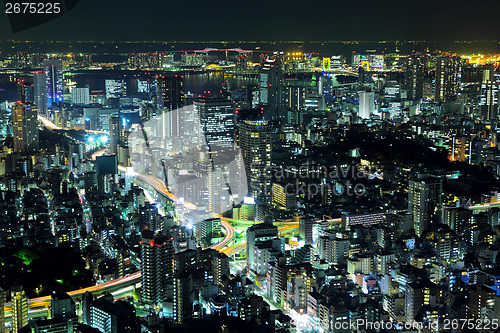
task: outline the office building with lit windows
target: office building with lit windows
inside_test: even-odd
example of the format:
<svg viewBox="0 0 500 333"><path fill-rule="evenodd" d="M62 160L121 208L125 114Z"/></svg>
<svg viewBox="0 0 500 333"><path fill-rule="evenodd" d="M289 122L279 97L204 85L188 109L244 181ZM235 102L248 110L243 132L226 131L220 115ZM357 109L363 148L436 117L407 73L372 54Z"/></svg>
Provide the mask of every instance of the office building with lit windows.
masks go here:
<svg viewBox="0 0 500 333"><path fill-rule="evenodd" d="M200 120L203 132L205 136L206 142L209 146L227 147L229 148L233 146L234 140L234 107L232 101L225 98L213 96L200 97L194 101L195 108Z"/></svg>
<svg viewBox="0 0 500 333"><path fill-rule="evenodd" d="M416 321L416 317L424 306L430 306L432 302L436 303L436 297L438 294L438 286L428 280L418 280L414 282L407 283L405 291L405 318L406 322L410 323Z"/></svg>
<svg viewBox="0 0 500 333"><path fill-rule="evenodd" d="M264 61L259 72L259 80L258 84L259 98L259 103L265 110L264 115L267 120L271 120L274 119L282 121L286 121L286 109L283 104L283 85L282 54L276 54Z"/></svg>
<svg viewBox="0 0 500 333"><path fill-rule="evenodd" d="M21 329L28 324L28 300L26 294L21 286L15 286L11 288L12 319L12 332L15 333L20 332Z"/></svg>
<svg viewBox="0 0 500 333"><path fill-rule="evenodd" d="M133 305L127 302L121 301L113 302L105 297L93 301L90 307L90 326L99 330L100 332L107 333L136 332L138 328L136 325L135 314L135 309Z"/></svg>
<svg viewBox="0 0 500 333"><path fill-rule="evenodd" d="M493 122L498 120L498 116L500 109L500 105L498 100L499 96L500 84L500 72L494 72L490 66L486 66L483 70L483 77L481 85L481 94L479 104L481 112L481 120L488 122Z"/></svg>
<svg viewBox="0 0 500 333"><path fill-rule="evenodd" d="M37 108L33 103L23 103L19 102L13 105L12 112L13 135L14 139L14 151L20 153L34 153L38 151L39 147Z"/></svg>
<svg viewBox="0 0 500 333"><path fill-rule="evenodd" d="M90 104L90 100L89 89L88 87L76 88L76 87L71 90L71 96L72 104L79 105L85 105Z"/></svg>
<svg viewBox="0 0 500 333"><path fill-rule="evenodd" d="M370 91L360 91L359 94L359 116L363 119L369 119L375 109L375 96L374 92Z"/></svg>
<svg viewBox="0 0 500 333"><path fill-rule="evenodd" d="M267 120L245 120L239 124L239 145L243 158L248 186L250 196L254 198L257 202L270 203L271 199L271 150L272 139L271 136L271 127Z"/></svg>
<svg viewBox="0 0 500 333"><path fill-rule="evenodd" d="M436 102L447 102L456 100L459 87L461 71L461 59L458 57L453 57L445 56L437 58L436 62L435 81L435 91L434 98Z"/></svg>
<svg viewBox="0 0 500 333"><path fill-rule="evenodd" d="M50 59L48 60L44 60L42 64L46 77L47 104L48 109L49 108L57 106L63 102L63 80L62 59Z"/></svg>
<svg viewBox="0 0 500 333"><path fill-rule="evenodd" d="M173 267L173 256L174 250L173 243L173 239L161 236L155 236L153 231L147 230L142 231L142 240L140 244L141 250L142 293L141 300L143 303L151 305L156 304L160 304L167 298L167 278L172 277Z"/></svg>
<svg viewBox="0 0 500 333"><path fill-rule="evenodd" d="M408 212L413 215L415 233L420 237L424 231L427 230L430 224L440 224L442 197L442 180L430 178L429 176L419 176L418 178L410 180L408 194Z"/></svg>
<svg viewBox="0 0 500 333"><path fill-rule="evenodd" d="M33 72L33 92L34 98L33 102L41 114L46 114L47 110L47 81L46 77L45 72L41 71Z"/></svg>
<svg viewBox="0 0 500 333"><path fill-rule="evenodd" d="M184 97L182 77L179 75L172 76L163 76L157 79L157 100L158 108L164 108L168 111L176 110L184 106Z"/></svg>
<svg viewBox="0 0 500 333"><path fill-rule="evenodd" d="M105 82L105 93L106 99L117 98L121 97L126 96L127 90L127 88L125 80L119 79L106 79Z"/></svg>
<svg viewBox="0 0 500 333"><path fill-rule="evenodd" d="M118 152L118 145L121 143L122 139L122 125L120 117L116 116L113 116L109 118L109 144L110 154L117 154Z"/></svg>

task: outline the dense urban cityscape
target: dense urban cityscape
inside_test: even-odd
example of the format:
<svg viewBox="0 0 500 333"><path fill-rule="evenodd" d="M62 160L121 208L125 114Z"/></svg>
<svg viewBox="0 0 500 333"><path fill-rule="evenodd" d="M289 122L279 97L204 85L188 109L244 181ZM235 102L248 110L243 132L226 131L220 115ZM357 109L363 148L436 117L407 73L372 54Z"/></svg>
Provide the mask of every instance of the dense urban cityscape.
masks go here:
<svg viewBox="0 0 500 333"><path fill-rule="evenodd" d="M500 53L499 42L484 42L457 43L441 50L436 42L249 42L235 43L87 42L77 43L2 41L0 51L0 332L442 332L500 332L500 131L499 124Z"/></svg>

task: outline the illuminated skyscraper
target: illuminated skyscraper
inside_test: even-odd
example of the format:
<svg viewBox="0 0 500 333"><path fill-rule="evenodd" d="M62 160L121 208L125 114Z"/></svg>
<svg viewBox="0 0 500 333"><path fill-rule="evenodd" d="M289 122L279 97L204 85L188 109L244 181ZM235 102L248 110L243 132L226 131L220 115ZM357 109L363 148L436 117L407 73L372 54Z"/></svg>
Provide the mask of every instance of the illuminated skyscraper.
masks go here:
<svg viewBox="0 0 500 333"><path fill-rule="evenodd" d="M183 85L181 76L174 76L157 78L157 105L160 110L157 112L161 114L162 128L162 134L164 138L177 139L182 136L189 135L185 131L185 121L192 108L188 109L178 110L184 106L184 94L182 90Z"/></svg>
<svg viewBox="0 0 500 333"><path fill-rule="evenodd" d="M142 295L142 301L147 304L157 304L162 302L166 299L167 293L167 278L172 277L173 269L173 253L174 251L172 238L155 236L153 231L146 230L142 232L141 251Z"/></svg>
<svg viewBox="0 0 500 333"><path fill-rule="evenodd" d="M232 147L234 140L234 107L232 101L219 97L211 96L197 99L194 103L196 111L199 116L202 126L202 130L205 136L206 142L210 146L215 145L221 147Z"/></svg>
<svg viewBox="0 0 500 333"><path fill-rule="evenodd" d="M499 102L498 102L500 86L500 73L492 71L494 69L486 66L483 70L483 79L481 85L481 95L479 104L481 111L481 120L484 121L489 122L498 120L499 108Z"/></svg>
<svg viewBox="0 0 500 333"><path fill-rule="evenodd" d="M38 131L37 109L34 104L17 102L12 109L12 118L14 142L14 151L20 153L33 153L38 151L39 144Z"/></svg>
<svg viewBox="0 0 500 333"><path fill-rule="evenodd" d="M122 136L122 129L120 117L116 116L114 116L109 118L109 140L110 154L117 154L118 150L118 146L121 142Z"/></svg>
<svg viewBox="0 0 500 333"><path fill-rule="evenodd" d="M436 297L437 292L438 288L435 284L428 280L418 280L411 283L406 284L405 297L405 317L406 322L410 323L415 321L418 314L422 307L431 305L431 299Z"/></svg>
<svg viewBox="0 0 500 333"><path fill-rule="evenodd" d="M285 122L287 114L286 109L283 104L283 82L282 61L280 55L276 55L272 58L269 58L265 60L259 72L259 104L265 108L264 116L268 120L276 119Z"/></svg>
<svg viewBox="0 0 500 333"><path fill-rule="evenodd" d="M22 328L28 324L28 306L27 302L28 300L26 295L24 291L21 286L15 286L11 288L12 319L12 332L15 333L19 332Z"/></svg>
<svg viewBox="0 0 500 333"><path fill-rule="evenodd" d="M33 102L34 100L34 91L33 84L25 81L23 80L18 80L17 85L17 94L18 100L24 103L27 102Z"/></svg>
<svg viewBox="0 0 500 333"><path fill-rule="evenodd" d="M82 88L73 88L71 92L71 94L72 104L79 105L85 105L90 104L89 87L84 87Z"/></svg>
<svg viewBox="0 0 500 333"><path fill-rule="evenodd" d="M117 98L121 97L126 96L127 90L126 82L124 80L118 79L106 79L105 82L105 87L106 99Z"/></svg>
<svg viewBox="0 0 500 333"><path fill-rule="evenodd" d="M45 73L43 71L33 72L33 77L34 103L38 110L42 114L46 114L47 110L47 81Z"/></svg>
<svg viewBox="0 0 500 333"><path fill-rule="evenodd" d="M46 77L47 104L47 107L50 108L58 105L63 102L63 82L62 63L62 59L52 59L48 60L44 60L42 64Z"/></svg>
<svg viewBox="0 0 500 333"><path fill-rule="evenodd" d="M268 121L262 120L245 120L239 124L239 146L241 150L245 167L246 177L250 195L260 203L270 203L271 195L271 155L272 147L271 128Z"/></svg>
<svg viewBox="0 0 500 333"><path fill-rule="evenodd" d="M440 220L442 200L442 184L440 180L432 179L427 176L423 176L416 179L410 180L409 184L408 199L408 212L413 215L415 233L420 237L430 224L438 224Z"/></svg>
<svg viewBox="0 0 500 333"><path fill-rule="evenodd" d="M359 94L359 116L363 119L369 119L375 108L375 104L374 101L375 99L374 92L360 91Z"/></svg>
<svg viewBox="0 0 500 333"><path fill-rule="evenodd" d="M422 56L415 55L407 58L404 68L405 72L404 79L404 88L407 92L408 99L418 99L422 98L423 94L423 85L425 69L426 65L427 57L422 55Z"/></svg>
<svg viewBox="0 0 500 333"><path fill-rule="evenodd" d="M255 256L254 251L254 247L257 240L269 240L273 238L278 236L278 228L273 225L272 219L263 223L255 224L249 227L247 231L247 248L246 246L247 254L247 269L249 272L253 265Z"/></svg>
<svg viewBox="0 0 500 333"><path fill-rule="evenodd" d="M453 101L456 99L459 86L461 69L461 59L458 57L448 57L446 56L437 58L436 62L435 83L435 102L446 102Z"/></svg>
<svg viewBox="0 0 500 333"><path fill-rule="evenodd" d="M182 77L177 75L173 76L163 76L160 78L158 78L157 85L157 103L159 108L165 108L170 111L178 109L184 106L184 98Z"/></svg>

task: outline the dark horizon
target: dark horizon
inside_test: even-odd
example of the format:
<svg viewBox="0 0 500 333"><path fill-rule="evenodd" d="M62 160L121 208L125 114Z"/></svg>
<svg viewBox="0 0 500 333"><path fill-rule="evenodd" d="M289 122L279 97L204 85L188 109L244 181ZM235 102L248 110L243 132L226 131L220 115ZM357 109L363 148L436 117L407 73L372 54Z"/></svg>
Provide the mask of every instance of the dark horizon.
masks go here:
<svg viewBox="0 0 500 333"><path fill-rule="evenodd" d="M467 1L410 1L403 4L392 0L383 0L376 2L361 0L353 4L336 1L321 1L305 4L300 1L292 0L284 4L269 2L263 5L233 2L224 0L216 3L194 0L189 3L189 7L179 2L169 3L145 0L138 3L132 0L119 1L111 0L103 2L81 0L74 8L63 15L41 25L15 33L11 29L7 15L0 22L0 40L61 40L68 41L91 40L95 41L106 40L125 41L129 40L198 41L257 40L262 41L321 40L377 40L417 40L421 41L432 40L443 41L464 40L496 40L498 36L496 27L498 22L497 14L500 10L500 2L488 1L481 6L471 6Z"/></svg>

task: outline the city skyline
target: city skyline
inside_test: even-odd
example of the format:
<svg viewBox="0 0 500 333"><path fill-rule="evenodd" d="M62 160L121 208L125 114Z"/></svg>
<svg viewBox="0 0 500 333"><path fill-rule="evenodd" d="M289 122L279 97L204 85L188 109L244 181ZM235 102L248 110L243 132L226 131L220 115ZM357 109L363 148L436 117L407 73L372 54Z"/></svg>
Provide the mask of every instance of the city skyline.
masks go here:
<svg viewBox="0 0 500 333"><path fill-rule="evenodd" d="M500 3L473 4L463 1L321 1L309 3L293 0L284 3L206 2L111 1L66 0L38 5L62 13L27 13L9 18L16 33L10 32L7 19L0 24L0 333L34 332L75 333L253 332L274 333L391 333L409 330L430 333L453 331L457 333L496 332L500 330L500 46L495 32ZM14 5L6 0L5 6L15 11L38 9L29 4Z"/></svg>

